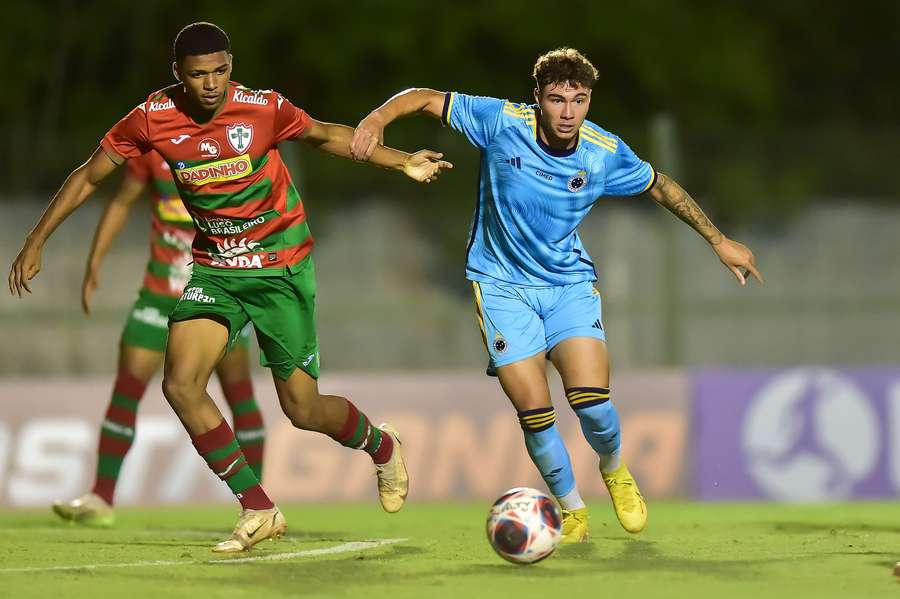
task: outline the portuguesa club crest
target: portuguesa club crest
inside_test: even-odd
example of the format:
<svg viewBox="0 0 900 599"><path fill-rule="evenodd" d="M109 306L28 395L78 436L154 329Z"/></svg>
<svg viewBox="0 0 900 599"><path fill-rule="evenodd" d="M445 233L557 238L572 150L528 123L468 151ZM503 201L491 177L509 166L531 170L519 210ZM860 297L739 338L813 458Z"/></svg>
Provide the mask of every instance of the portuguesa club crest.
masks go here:
<svg viewBox="0 0 900 599"><path fill-rule="evenodd" d="M242 154L250 147L253 137L253 125L249 125L241 123L232 125L226 127L226 138L233 149L237 152Z"/></svg>

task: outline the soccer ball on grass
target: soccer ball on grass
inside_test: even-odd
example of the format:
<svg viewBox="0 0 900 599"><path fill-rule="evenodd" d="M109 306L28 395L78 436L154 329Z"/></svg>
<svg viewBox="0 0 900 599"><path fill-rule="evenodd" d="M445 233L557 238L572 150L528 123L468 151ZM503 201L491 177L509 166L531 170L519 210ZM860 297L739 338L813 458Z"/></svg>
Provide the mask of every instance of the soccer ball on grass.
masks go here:
<svg viewBox="0 0 900 599"><path fill-rule="evenodd" d="M524 564L536 563L550 555L560 543L562 521L560 511L555 501L540 491L532 488L520 487L508 491L495 501L489 512L486 525L487 537L494 550L503 558L513 563Z"/></svg>

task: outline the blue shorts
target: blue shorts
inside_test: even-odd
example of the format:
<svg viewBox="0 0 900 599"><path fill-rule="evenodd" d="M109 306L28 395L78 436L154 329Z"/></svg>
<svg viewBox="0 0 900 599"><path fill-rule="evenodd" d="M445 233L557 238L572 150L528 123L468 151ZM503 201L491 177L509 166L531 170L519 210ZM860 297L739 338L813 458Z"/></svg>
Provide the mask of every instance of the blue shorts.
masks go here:
<svg viewBox="0 0 900 599"><path fill-rule="evenodd" d="M601 297L590 280L569 285L538 288L473 281L477 318L490 359L489 370L515 362L549 350L565 339L572 337L590 337L602 340L606 338L602 323Z"/></svg>

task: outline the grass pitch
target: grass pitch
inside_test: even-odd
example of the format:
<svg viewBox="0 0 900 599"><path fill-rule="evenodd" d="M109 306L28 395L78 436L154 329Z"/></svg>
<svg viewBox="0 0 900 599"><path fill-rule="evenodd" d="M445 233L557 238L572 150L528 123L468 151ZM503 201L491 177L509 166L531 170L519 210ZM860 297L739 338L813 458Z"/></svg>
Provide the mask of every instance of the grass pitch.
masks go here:
<svg viewBox="0 0 900 599"><path fill-rule="evenodd" d="M234 508L119 509L116 529L92 529L63 524L47 511L0 511L0 595L7 597L123 598L308 597L422 598L479 597L621 597L814 598L900 597L900 578L893 577L892 568L900 556L900 503L862 503L820 506L672 503L651 503L648 530L634 538L620 529L608 503L591 505L592 542L563 548L533 567L508 564L492 553L483 530L487 504L409 504L400 514L386 515L375 505L283 505L290 531L282 541L262 543L252 552L231 558L211 554L210 546L227 535L237 516Z"/></svg>

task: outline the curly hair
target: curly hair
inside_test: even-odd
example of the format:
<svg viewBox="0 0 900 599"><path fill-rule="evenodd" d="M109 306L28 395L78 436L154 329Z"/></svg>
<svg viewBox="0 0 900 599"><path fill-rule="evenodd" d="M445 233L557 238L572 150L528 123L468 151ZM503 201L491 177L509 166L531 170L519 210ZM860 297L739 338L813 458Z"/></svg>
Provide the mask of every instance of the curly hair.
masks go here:
<svg viewBox="0 0 900 599"><path fill-rule="evenodd" d="M545 53L537 58L533 71L533 76L539 90L550 84L579 84L589 89L593 87L598 78L598 71L585 56L575 49L567 47L563 47Z"/></svg>

